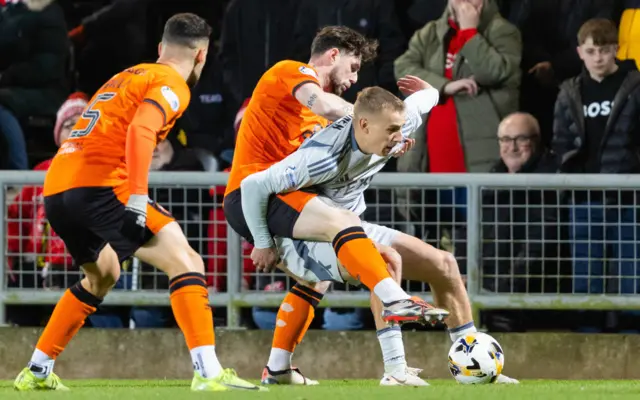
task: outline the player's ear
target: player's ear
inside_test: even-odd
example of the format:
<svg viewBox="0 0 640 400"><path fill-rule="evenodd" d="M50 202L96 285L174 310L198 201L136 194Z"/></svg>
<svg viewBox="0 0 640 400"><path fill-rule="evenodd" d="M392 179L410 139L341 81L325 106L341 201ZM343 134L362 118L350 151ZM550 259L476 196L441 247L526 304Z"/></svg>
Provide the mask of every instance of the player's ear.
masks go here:
<svg viewBox="0 0 640 400"><path fill-rule="evenodd" d="M206 48L202 48L198 50L196 56L196 62L197 64L201 64L204 63L207 57L207 50Z"/></svg>
<svg viewBox="0 0 640 400"><path fill-rule="evenodd" d="M362 131L363 131L366 133L368 133L368 120L365 118L359 118L358 123Z"/></svg>
<svg viewBox="0 0 640 400"><path fill-rule="evenodd" d="M162 52L162 43L161 41L158 45L158 56L161 56Z"/></svg>
<svg viewBox="0 0 640 400"><path fill-rule="evenodd" d="M340 50L336 48L333 48L329 50L330 57L332 62L333 63L337 62L338 59L340 55Z"/></svg>

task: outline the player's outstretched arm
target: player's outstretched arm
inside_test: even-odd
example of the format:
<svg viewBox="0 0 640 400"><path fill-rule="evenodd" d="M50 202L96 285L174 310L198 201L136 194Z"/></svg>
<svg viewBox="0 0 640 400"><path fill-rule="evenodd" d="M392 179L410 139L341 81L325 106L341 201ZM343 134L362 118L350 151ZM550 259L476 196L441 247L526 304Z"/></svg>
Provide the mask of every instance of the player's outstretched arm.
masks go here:
<svg viewBox="0 0 640 400"><path fill-rule="evenodd" d="M324 92L316 83L310 82L304 84L295 91L295 97L301 104L309 108L312 112L329 120L334 121L353 113L353 105L340 97L331 93Z"/></svg>
<svg viewBox="0 0 640 400"><path fill-rule="evenodd" d="M404 101L407 112L407 119L402 129L404 138L409 137L412 133L416 131L422 123L425 116L438 104L439 98L439 92L425 81L415 76L408 75L398 80L398 86L402 93L408 96Z"/></svg>

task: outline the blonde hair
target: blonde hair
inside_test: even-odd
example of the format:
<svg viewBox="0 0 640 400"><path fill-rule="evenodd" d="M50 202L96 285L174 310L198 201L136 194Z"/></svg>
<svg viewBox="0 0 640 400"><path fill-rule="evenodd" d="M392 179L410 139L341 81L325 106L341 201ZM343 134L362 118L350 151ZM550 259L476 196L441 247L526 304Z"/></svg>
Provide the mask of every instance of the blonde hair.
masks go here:
<svg viewBox="0 0 640 400"><path fill-rule="evenodd" d="M354 114L357 115L361 113L378 113L385 109L397 112L405 111L405 105L403 101L390 92L380 87L375 86L366 88L359 92L354 107Z"/></svg>

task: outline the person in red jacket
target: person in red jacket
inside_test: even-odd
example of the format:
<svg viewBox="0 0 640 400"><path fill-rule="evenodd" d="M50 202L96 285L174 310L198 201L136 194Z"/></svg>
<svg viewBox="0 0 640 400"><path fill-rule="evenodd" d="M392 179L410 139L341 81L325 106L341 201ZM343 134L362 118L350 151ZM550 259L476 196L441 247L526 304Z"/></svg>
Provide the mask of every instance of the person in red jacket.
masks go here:
<svg viewBox="0 0 640 400"><path fill-rule="evenodd" d="M7 243L8 257L8 264L11 271L9 276L10 284L20 286L20 278L24 273L23 263L34 263L45 272L52 267L68 269L72 264L72 258L66 253L64 243L51 229L45 218L44 205L41 186L25 186L8 207ZM84 93L78 92L71 95L63 104L58 111L54 131L54 140L58 146L68 137L74 125L87 105L88 99ZM41 171L46 171L50 166L52 159L48 159L35 166L34 170Z"/></svg>

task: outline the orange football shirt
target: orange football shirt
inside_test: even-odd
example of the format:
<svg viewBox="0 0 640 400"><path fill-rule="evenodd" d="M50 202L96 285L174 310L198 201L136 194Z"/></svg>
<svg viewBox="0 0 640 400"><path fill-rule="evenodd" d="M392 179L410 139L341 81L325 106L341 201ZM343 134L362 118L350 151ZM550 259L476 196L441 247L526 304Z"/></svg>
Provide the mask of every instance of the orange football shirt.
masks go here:
<svg viewBox="0 0 640 400"><path fill-rule="evenodd" d="M286 60L278 63L264 73L257 84L243 117L237 136L233 160L225 195L239 188L241 181L247 176L266 169L270 166L282 160L299 148L304 140L329 124L326 119L315 114L307 107L301 104L295 97L296 90L304 84L309 83L320 85L316 72L309 64Z"/></svg>
<svg viewBox="0 0 640 400"><path fill-rule="evenodd" d="M43 194L47 196L78 187L117 187L127 182L128 177L125 160L127 130L139 106L144 102L157 106L163 116L164 126L157 136L157 142L162 141L189 104L190 98L190 90L184 78L172 67L162 64L140 64L118 73L98 90L91 100L73 129L69 138L62 143L46 175Z"/></svg>

